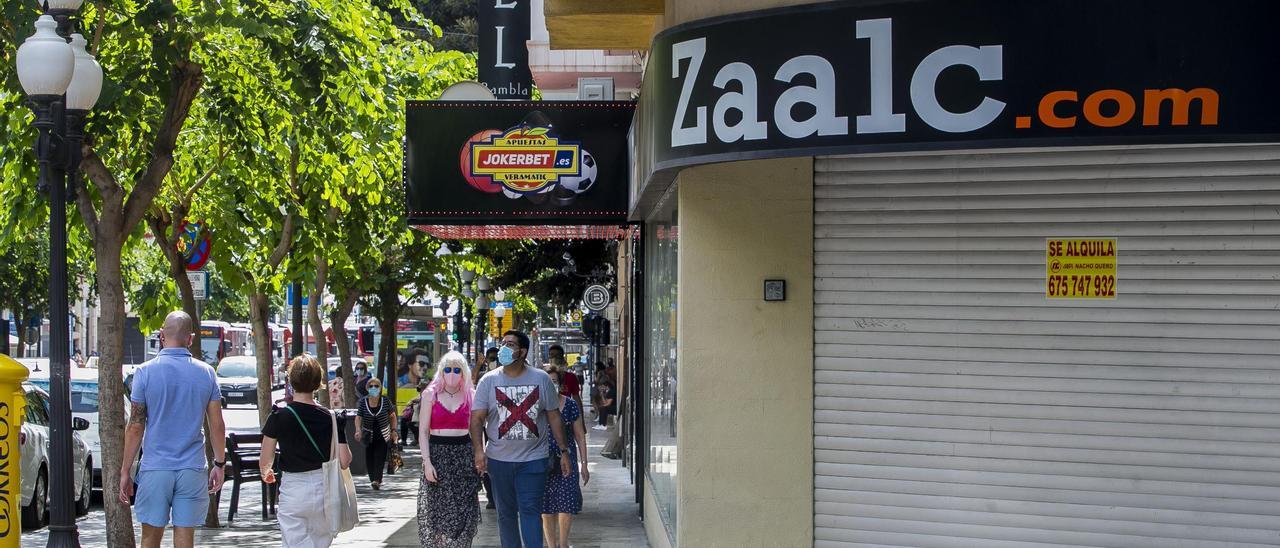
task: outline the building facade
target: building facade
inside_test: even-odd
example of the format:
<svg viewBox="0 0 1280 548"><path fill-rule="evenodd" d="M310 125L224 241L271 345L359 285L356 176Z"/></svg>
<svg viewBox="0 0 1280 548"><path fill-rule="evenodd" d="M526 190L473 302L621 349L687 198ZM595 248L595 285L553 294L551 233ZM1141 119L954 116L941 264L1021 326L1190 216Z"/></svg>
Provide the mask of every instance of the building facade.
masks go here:
<svg viewBox="0 0 1280 548"><path fill-rule="evenodd" d="M1254 546L1280 543L1280 262L1280 120L1261 99L1277 63L1255 56L1280 44L1255 22L1278 14L1270 3L1241 1L1200 9L1190 2L950 2L620 1L545 0L551 47L649 50L633 137L632 219L643 222L643 291L638 293L640 468L643 515L653 546L1145 546Z"/></svg>

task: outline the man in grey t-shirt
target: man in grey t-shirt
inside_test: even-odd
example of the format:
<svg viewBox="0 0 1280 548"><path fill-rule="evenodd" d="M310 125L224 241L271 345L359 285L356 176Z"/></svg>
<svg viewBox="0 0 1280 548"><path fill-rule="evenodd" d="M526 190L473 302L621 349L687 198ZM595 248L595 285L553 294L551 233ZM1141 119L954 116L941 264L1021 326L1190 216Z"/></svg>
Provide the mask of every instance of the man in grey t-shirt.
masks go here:
<svg viewBox="0 0 1280 548"><path fill-rule="evenodd" d="M546 477L554 462L549 453L548 430L561 448L567 447L559 405L559 395L548 374L527 364L526 359L530 345L529 337L521 331L507 331L498 354L499 368L485 374L478 384L472 405L470 432L477 471L489 474L497 509L502 548L519 548L523 545L527 547L540 547L543 539L541 512ZM560 472L567 477L572 471L568 450L562 449L558 457ZM489 436L486 448L482 431Z"/></svg>

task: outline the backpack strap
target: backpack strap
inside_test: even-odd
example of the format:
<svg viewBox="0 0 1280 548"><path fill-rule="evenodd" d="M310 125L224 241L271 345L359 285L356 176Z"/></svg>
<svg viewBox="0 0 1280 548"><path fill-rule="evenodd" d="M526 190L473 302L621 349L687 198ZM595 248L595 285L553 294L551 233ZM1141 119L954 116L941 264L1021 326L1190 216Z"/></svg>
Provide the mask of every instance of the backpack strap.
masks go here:
<svg viewBox="0 0 1280 548"><path fill-rule="evenodd" d="M290 407L287 404L284 408L291 412L294 415L306 436L316 450L323 458L325 455L320 449L305 424L295 410ZM335 439L336 437L336 431L335 433Z"/></svg>

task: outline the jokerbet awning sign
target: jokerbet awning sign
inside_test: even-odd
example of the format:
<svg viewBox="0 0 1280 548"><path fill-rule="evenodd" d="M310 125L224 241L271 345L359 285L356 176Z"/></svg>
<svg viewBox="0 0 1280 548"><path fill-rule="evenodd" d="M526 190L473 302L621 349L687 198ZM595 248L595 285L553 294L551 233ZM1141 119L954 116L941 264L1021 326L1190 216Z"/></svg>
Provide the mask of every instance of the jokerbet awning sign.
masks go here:
<svg viewBox="0 0 1280 548"><path fill-rule="evenodd" d="M426 101L407 104L404 178L406 193L406 212L411 223L437 225L489 225L493 224L592 225L625 223L630 172L627 136L635 105L629 102L466 102Z"/></svg>

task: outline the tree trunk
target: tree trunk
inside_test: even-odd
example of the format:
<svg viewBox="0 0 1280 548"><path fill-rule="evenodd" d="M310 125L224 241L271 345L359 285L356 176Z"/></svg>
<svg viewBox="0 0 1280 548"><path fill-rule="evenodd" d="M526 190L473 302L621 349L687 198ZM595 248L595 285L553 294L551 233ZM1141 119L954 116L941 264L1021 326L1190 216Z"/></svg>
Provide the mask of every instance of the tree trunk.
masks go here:
<svg viewBox="0 0 1280 548"><path fill-rule="evenodd" d="M400 308L398 287L385 288L380 294L381 315L380 322L383 335L382 345L385 350L383 364L389 369L389 373L383 379L386 395L393 404L393 409L396 402L399 362L397 350L398 346L397 339L398 316Z"/></svg>
<svg viewBox="0 0 1280 548"><path fill-rule="evenodd" d="M326 407L330 407L327 373L328 369L328 343L319 311L327 280L328 263L321 250L316 253L316 278L307 307L307 318L310 329L316 341L316 350L315 355L325 372L324 380L319 397L319 403ZM338 326L335 327L334 335L336 341Z"/></svg>
<svg viewBox="0 0 1280 548"><path fill-rule="evenodd" d="M149 218L148 223L159 247L169 263L169 273L179 291L183 309L192 319L193 337L189 350L196 359L203 359L201 347L201 318L198 304L194 296L193 288L188 277L185 263L176 250L173 236L176 236L176 224L184 214L180 208L174 212L174 218L168 225L174 226L175 231L171 234L165 231L166 225L162 219ZM221 489L209 495L210 501L206 516L205 527L214 528L220 527L218 511ZM212 467L215 455L212 440L209 435L212 430L207 417L204 422L206 460L208 466Z"/></svg>
<svg viewBox="0 0 1280 548"><path fill-rule="evenodd" d="M96 271L101 309L98 334L100 347L99 372L100 402L121 402L125 399L122 370L125 309L125 297L122 282L122 240L100 233L95 241ZM101 441L103 497L106 514L108 546L133 548L135 541L131 507L118 501L120 473L124 457L123 453L124 409L119 405L102 405L100 409L99 424Z"/></svg>
<svg viewBox="0 0 1280 548"><path fill-rule="evenodd" d="M255 352L255 356L257 368L257 403L259 418L259 426L264 425L271 411L273 367L270 352ZM255 293L250 296L249 309L255 348L266 349L271 348L271 337L268 322L270 310L270 298L264 293Z"/></svg>
<svg viewBox="0 0 1280 548"><path fill-rule="evenodd" d="M356 406L356 392L353 371L350 341L345 328L345 324L359 297L359 292L347 288L341 301L337 303L330 317L330 324L333 331L341 363L339 373L343 381L343 401L344 407L350 409Z"/></svg>
<svg viewBox="0 0 1280 548"><path fill-rule="evenodd" d="M20 358L25 356L25 350L27 342L27 325L30 321L29 314L26 318L17 310L13 310L14 320L17 324L18 342L15 353L12 356Z"/></svg>

